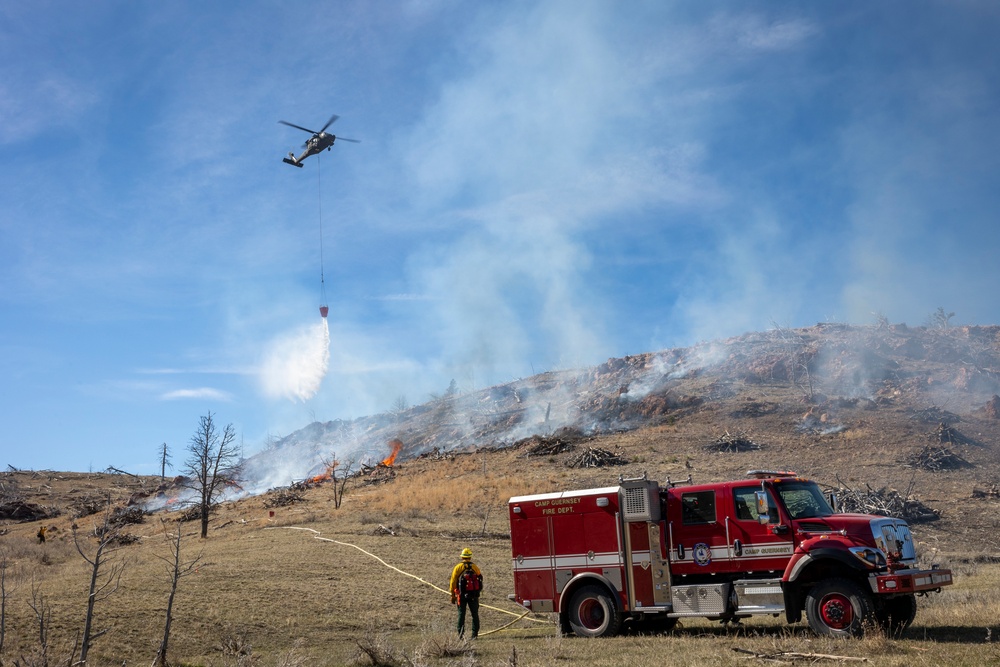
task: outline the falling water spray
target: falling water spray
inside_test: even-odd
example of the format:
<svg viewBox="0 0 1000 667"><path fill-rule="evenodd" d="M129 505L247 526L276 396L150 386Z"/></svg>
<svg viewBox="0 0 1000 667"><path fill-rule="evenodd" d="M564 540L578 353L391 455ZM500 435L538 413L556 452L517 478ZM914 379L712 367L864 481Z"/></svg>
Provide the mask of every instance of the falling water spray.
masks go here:
<svg viewBox="0 0 1000 667"><path fill-rule="evenodd" d="M327 318L321 318L320 322L288 333L272 341L262 364L260 377L265 394L273 398L285 398L302 401L310 399L317 393L328 370L330 355L330 338Z"/></svg>

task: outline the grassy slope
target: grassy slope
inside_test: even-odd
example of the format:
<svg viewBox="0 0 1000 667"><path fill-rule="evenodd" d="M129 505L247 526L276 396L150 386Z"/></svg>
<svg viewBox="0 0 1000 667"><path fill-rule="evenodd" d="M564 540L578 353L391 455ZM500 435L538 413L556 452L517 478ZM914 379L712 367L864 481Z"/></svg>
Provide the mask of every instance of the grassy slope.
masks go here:
<svg viewBox="0 0 1000 667"><path fill-rule="evenodd" d="M936 423L914 417L937 402L930 390L992 373L968 376L961 356L954 366L926 361L928 342L902 339L916 360L890 357L896 379L881 386L890 397L874 402L828 401L820 405L805 403L802 383L697 373L670 391L705 398L646 428L578 442L576 452L525 459L522 450L488 451L406 461L397 466L395 480L384 484L351 483L342 509L335 510L329 485L306 491L305 501L269 511L263 496L225 504L213 519L209 540L199 540L195 523L177 523L175 513L159 514L128 530L143 539L119 552L129 563L119 591L98 606L95 628L111 630L94 644L92 665L150 664L161 634L169 581L160 557L169 554L165 536L181 529L185 557L203 556L198 572L180 581L170 657L179 665L236 665L219 647L251 646L258 665L338 665L352 661L360 641L378 640L420 664L507 664L516 648L518 665L654 663L668 656L684 664L748 664L733 647L764 653L782 650L869 657L875 665L979 665L1000 659L993 637L1000 636L1000 602L993 593L1000 582L1000 565L984 562L999 551L997 500L970 500L972 487L986 488L1000 480L1000 422L982 413L983 395L966 393L945 407L962 415L957 427L974 442L952 446L973 467L937 473L900 465L935 438ZM441 658L442 647L453 648L453 611L442 588L462 546L471 545L486 576L485 603L507 612L483 609L485 631L507 623L519 609L505 599L512 587L505 501L510 495L614 484L619 474L705 481L736 478L749 468L794 468L823 483L908 489L943 515L940 521L913 526L923 558L957 568L957 585L921 601L917 621L903 640L830 641L814 638L805 625L787 626L779 619L754 619L736 631L703 621L688 621L671 635L591 641L558 638L551 624L519 622L509 630L483 637L465 657ZM37 623L28 602L43 600L50 617L50 655L65 655L83 625L88 570L71 543L69 513L43 523L54 528L44 546L36 543L37 522L0 526L0 555L7 558L5 664L37 648ZM110 492L116 504L151 481L106 474L7 473L0 481L35 502L63 507ZM565 463L587 445L619 450L631 463L623 468L573 469ZM713 453L704 447L725 432L742 432L766 447L746 453ZM830 435L802 432L798 427L808 410L846 428ZM816 378L817 388L836 398L834 375ZM412 576L403 575L347 544L356 545ZM81 531L91 530L94 517L77 520Z"/></svg>
<svg viewBox="0 0 1000 667"><path fill-rule="evenodd" d="M172 656L180 663L210 665L237 664L218 649L223 644L249 643L264 664L347 664L357 652L357 639L378 637L411 656L448 644L454 615L446 595L414 577L443 588L461 546L471 545L488 581L484 603L512 613L518 609L504 599L512 587L503 499L516 492L612 483L617 469L573 470L561 466L559 458L523 461L513 451L461 455L445 461L420 460L401 465L394 483L350 488L344 507L334 511L330 487L308 490L305 502L275 509L271 518L263 496L225 505L214 520L210 540L198 540L196 524L151 518L132 530L144 540L119 552L130 561L121 589L98 608L96 627L113 629L95 644L96 664L149 664L160 636L168 583L160 557L169 553L163 534L182 529L185 556L204 555L199 571L182 581L175 609ZM803 623L790 628L777 619L754 619L737 632L703 621L688 621L669 637L628 637L598 642L557 638L553 625L520 622L510 630L485 637L476 646L475 664L500 664L516 646L518 664L623 664L624 656L644 664L661 655L675 655L692 664L745 664L745 656L730 650L737 647L764 653L781 650L864 656L886 665L981 664L983 655L1000 657L987 639L988 627L999 633L1000 604L990 592L1000 583L1000 566L955 563L962 575L956 587L922 602L917 621L904 640L871 639L858 642L835 642L814 638ZM51 636L63 651L82 625L88 572L67 537L68 518L46 522L59 528L44 546L34 543L35 524L10 525L2 547L16 560L20 587L9 594L7 658L33 646L35 629L29 606L31 582L23 576L32 572L52 615ZM619 442L632 458L654 457L665 441L656 432L629 434ZM483 609L485 631L514 620L509 614ZM711 455L705 466L723 469L738 466L739 455ZM413 576L404 576L352 547L327 540L356 545ZM700 474L699 456L678 456ZM941 551L963 556L960 544L946 543ZM449 664L456 659L427 657L426 664ZM681 463L660 465L688 469Z"/></svg>

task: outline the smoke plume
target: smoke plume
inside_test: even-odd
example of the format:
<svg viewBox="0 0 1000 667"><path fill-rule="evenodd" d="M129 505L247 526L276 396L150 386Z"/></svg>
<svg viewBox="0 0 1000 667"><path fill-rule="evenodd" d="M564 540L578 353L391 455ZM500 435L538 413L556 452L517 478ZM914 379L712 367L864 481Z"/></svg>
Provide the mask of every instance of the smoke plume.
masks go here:
<svg viewBox="0 0 1000 667"><path fill-rule="evenodd" d="M271 398L285 398L302 401L312 398L317 392L328 370L330 354L330 340L327 320L323 318L320 323L301 328L271 341L260 369L260 378L264 393Z"/></svg>

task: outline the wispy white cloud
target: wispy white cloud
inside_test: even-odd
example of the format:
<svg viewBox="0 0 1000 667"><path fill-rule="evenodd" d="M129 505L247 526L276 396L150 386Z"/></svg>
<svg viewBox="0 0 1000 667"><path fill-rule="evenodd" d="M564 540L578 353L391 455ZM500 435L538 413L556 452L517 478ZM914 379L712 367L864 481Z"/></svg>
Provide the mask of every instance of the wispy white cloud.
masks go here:
<svg viewBox="0 0 1000 667"><path fill-rule="evenodd" d="M192 388L172 390L164 393L160 396L161 400L173 401L175 400L206 399L214 401L232 402L233 397L229 392L209 387L202 387L200 388Z"/></svg>

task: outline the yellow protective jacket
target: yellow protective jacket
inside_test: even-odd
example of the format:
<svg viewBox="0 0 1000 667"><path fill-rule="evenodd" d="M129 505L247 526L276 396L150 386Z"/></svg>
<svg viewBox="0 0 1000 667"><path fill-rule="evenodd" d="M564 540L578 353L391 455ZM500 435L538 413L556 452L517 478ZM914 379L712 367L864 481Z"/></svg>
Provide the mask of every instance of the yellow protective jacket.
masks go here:
<svg viewBox="0 0 1000 667"><path fill-rule="evenodd" d="M463 561L458 563L453 570L450 580L449 589L451 593L453 600L457 598L460 592L459 590L459 581L467 563L471 565L471 568L474 574L481 575L481 572L477 565L469 561Z"/></svg>

